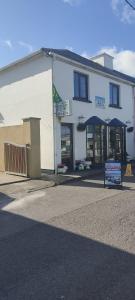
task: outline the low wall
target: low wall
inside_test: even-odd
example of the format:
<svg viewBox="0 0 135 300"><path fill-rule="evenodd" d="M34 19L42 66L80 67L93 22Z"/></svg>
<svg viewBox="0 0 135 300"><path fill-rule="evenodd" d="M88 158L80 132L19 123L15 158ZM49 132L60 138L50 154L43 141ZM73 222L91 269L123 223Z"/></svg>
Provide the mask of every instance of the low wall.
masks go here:
<svg viewBox="0 0 135 300"><path fill-rule="evenodd" d="M21 145L25 145L27 144L29 145L28 150L28 176L32 178L39 178L41 175L40 154L40 119L36 118L26 118L28 119L23 119L23 123L22 125L10 126L0 127L0 171L5 171L4 152L4 143L6 142L13 143Z"/></svg>

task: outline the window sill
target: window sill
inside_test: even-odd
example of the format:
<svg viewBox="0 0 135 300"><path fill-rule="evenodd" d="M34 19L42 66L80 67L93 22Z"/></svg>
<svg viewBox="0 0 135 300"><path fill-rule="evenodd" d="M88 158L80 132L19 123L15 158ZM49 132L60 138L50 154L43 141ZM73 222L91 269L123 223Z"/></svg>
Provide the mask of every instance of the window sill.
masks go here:
<svg viewBox="0 0 135 300"><path fill-rule="evenodd" d="M91 103L92 103L92 101L88 99L79 98L73 97L73 100L80 102Z"/></svg>
<svg viewBox="0 0 135 300"><path fill-rule="evenodd" d="M122 107L113 105L110 104L109 107L118 109L122 109Z"/></svg>

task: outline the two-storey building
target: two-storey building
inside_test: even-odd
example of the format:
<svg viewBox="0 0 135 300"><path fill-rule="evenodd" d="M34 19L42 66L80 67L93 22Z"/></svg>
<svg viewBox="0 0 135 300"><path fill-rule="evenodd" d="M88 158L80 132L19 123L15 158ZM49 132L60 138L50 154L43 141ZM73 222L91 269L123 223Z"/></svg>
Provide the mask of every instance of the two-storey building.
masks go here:
<svg viewBox="0 0 135 300"><path fill-rule="evenodd" d="M119 160L125 160L128 153L130 158L134 158L135 152L134 129L134 96L135 78L128 76L113 69L113 58L107 54L102 54L91 59L87 59L76 54L68 50L64 50L44 48L28 56L5 67L0 70L0 121L1 126L16 124L20 123L20 119L28 117L37 117L41 118L41 169L56 170L59 163L65 163L70 169L74 168L77 160L90 159L93 164L101 164L108 158L113 158Z"/></svg>

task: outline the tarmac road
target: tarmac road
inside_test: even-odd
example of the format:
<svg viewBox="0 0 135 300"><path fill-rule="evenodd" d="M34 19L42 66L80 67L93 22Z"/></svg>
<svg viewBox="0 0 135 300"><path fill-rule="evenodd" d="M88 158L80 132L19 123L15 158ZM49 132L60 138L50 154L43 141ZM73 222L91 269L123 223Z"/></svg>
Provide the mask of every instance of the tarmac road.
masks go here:
<svg viewBox="0 0 135 300"><path fill-rule="evenodd" d="M6 202L0 213L0 300L113 300L135 300L135 190L135 183L132 183L132 190L124 189L123 191L109 190L104 190L100 179L94 181L88 180L48 189L45 191L38 191L26 198L21 196L20 200L7 204Z"/></svg>

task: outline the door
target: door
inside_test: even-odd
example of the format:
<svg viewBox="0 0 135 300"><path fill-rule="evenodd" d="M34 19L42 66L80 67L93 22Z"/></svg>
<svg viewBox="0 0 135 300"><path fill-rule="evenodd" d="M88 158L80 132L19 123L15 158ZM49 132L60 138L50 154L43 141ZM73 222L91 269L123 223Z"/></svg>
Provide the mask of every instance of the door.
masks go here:
<svg viewBox="0 0 135 300"><path fill-rule="evenodd" d="M106 127L102 125L88 125L87 128L86 132L87 136L86 135L87 142L87 146L86 144L87 150L87 158L90 158L93 164L103 164L106 158Z"/></svg>
<svg viewBox="0 0 135 300"><path fill-rule="evenodd" d="M61 157L62 163L66 165L70 170L73 169L73 125L68 123L64 123L62 124L61 125Z"/></svg>
<svg viewBox="0 0 135 300"><path fill-rule="evenodd" d="M120 127L110 127L109 130L109 157L113 157L116 160L124 160L125 156L125 132L124 128Z"/></svg>

